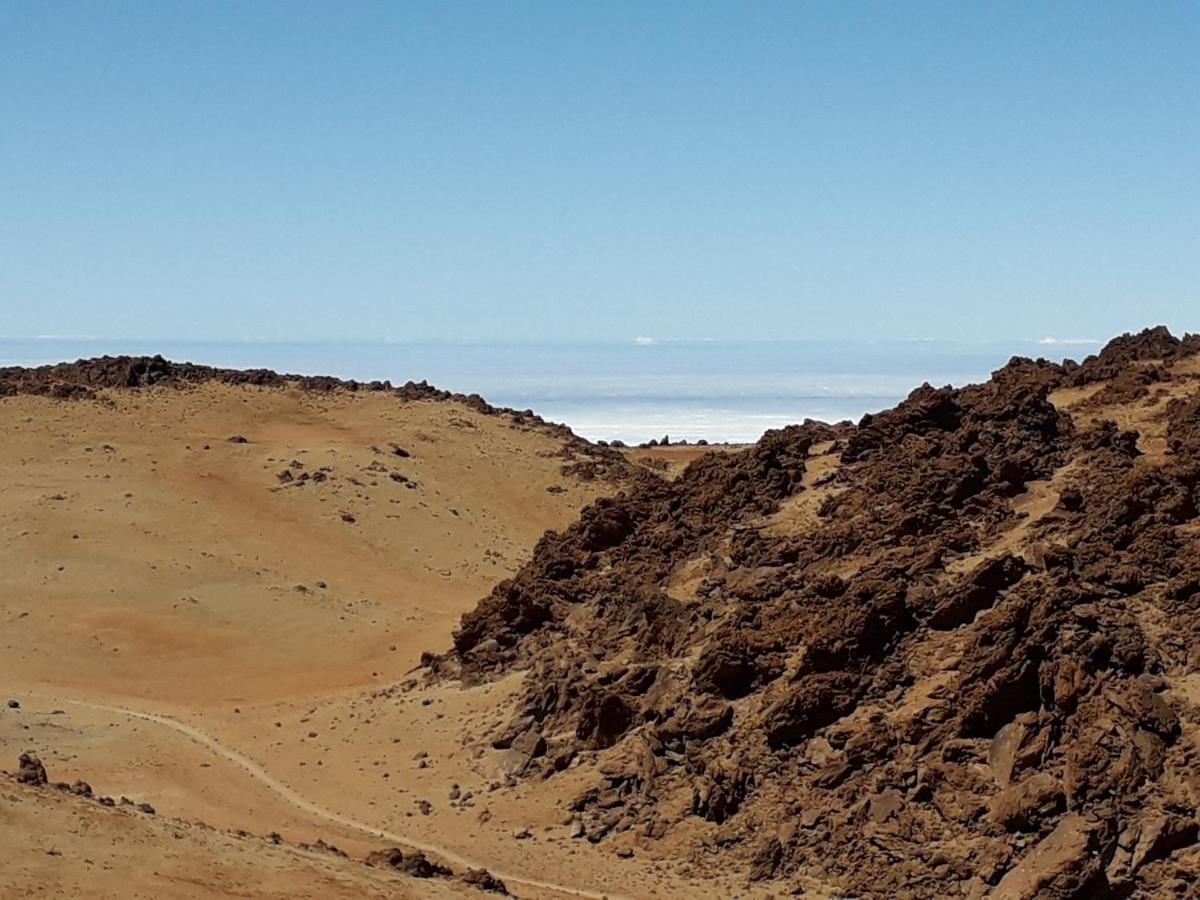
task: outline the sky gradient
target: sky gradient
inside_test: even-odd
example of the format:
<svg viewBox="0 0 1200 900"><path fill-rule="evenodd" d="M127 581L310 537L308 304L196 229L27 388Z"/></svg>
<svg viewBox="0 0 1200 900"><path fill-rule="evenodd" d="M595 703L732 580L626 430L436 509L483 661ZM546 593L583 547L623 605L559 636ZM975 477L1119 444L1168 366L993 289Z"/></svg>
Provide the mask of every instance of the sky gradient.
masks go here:
<svg viewBox="0 0 1200 900"><path fill-rule="evenodd" d="M1153 323L1200 331L1200 4L1189 3L497 2L80 3L13 0L0 4L0 335L295 340L745 338L1100 338Z"/></svg>

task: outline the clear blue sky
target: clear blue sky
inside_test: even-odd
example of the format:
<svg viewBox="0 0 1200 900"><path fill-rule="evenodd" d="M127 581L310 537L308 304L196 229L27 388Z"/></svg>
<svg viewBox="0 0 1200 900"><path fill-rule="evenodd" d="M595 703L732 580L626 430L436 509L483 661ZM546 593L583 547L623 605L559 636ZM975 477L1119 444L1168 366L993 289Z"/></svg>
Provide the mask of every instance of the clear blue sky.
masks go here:
<svg viewBox="0 0 1200 900"><path fill-rule="evenodd" d="M509 2L6 2L0 3L0 335L319 339L738 337L1098 337L1155 322L1200 331L1200 5L1189 2Z"/></svg>

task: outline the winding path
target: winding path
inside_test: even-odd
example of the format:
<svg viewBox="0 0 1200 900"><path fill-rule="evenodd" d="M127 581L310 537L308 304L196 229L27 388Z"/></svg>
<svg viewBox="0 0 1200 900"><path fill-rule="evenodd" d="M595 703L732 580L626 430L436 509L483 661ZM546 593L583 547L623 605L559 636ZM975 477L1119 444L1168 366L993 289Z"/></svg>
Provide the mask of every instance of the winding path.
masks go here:
<svg viewBox="0 0 1200 900"><path fill-rule="evenodd" d="M296 808L317 817L375 838L436 856L461 869L488 869L496 877L511 885L519 885L592 900L633 900L622 895L606 892L597 892L499 871L481 861L469 859L452 850L372 826L323 807L309 800L270 774L259 764L200 729L168 716L155 714L124 707L101 704L82 700L33 695L41 699L134 718L172 729L239 767Z"/></svg>

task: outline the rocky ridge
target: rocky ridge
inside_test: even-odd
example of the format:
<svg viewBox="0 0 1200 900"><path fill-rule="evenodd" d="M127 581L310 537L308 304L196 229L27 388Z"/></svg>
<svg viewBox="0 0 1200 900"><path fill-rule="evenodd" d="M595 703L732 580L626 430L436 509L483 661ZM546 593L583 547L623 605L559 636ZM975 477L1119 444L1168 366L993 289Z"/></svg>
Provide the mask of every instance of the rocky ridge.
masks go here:
<svg viewBox="0 0 1200 900"><path fill-rule="evenodd" d="M640 473L619 496L595 502L568 530L543 536L531 561L464 616L450 653L428 660L432 676L474 682L525 669L525 697L508 726L487 740L502 752L520 754L522 777L550 777L567 767L592 766L599 783L574 801L572 835L597 842L623 831L653 842L698 821L697 866L741 860L753 877L800 885L809 877L861 897L1069 897L1170 896L1193 889L1200 862L1198 839L1200 623L1200 337L1176 338L1161 328L1118 338L1080 364L1014 359L984 384L957 389L921 386L896 408L849 426L802 425L771 432L744 453L705 455L672 482Z"/></svg>

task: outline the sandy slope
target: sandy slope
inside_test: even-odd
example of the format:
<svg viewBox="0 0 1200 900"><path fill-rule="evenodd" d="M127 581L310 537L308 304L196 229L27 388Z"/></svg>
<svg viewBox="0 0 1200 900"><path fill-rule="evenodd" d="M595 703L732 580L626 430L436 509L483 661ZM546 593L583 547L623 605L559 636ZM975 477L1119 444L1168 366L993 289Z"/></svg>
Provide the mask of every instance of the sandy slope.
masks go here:
<svg viewBox="0 0 1200 900"><path fill-rule="evenodd" d="M87 780L101 793L149 801L164 816L301 843L323 839L360 858L386 844L430 849L457 870L485 865L521 896L730 896L747 891L743 874L699 880L673 844L593 844L572 839L563 806L596 775L581 769L547 783L514 782L501 753L476 747L506 716L520 677L479 688L402 686L424 650L443 651L460 616L524 561L545 529L565 527L585 504L619 485L564 473L573 453L554 430L479 412L455 401L403 401L386 394L210 384L101 391L100 401L21 396L0 399L0 555L0 768L14 768L18 753L36 751L57 781ZM178 841L171 877L145 876L146 896L206 896L240 885L243 897L290 896L308 877L279 853L250 875L260 843L229 842L213 831L186 829ZM96 855L123 830L151 827L143 824L104 825L109 810L93 808L73 851L10 869L3 889L17 896L42 884L84 884ZM21 860L55 838L72 797L46 804L25 797L0 846ZM112 852L112 869L159 853L156 837L139 833ZM671 472L696 455L698 448L658 450ZM97 881L94 896L117 890ZM441 892L467 889L439 882Z"/></svg>
<svg viewBox="0 0 1200 900"><path fill-rule="evenodd" d="M389 683L409 668L432 640L444 639L458 614L514 566L546 527L562 524L599 489L560 476L559 441L447 403L399 404L379 395L323 395L214 386L112 394L112 406L22 397L4 400L0 415L5 434L0 461L7 475L0 493L0 515L7 524L2 536L5 633L0 677L73 690L207 706L345 690ZM277 473L316 475L324 468L327 482L280 485ZM391 443L400 443L413 455L403 460L390 452ZM393 472L418 483L415 490L390 478ZM250 443L228 443L237 434Z"/></svg>
<svg viewBox="0 0 1200 900"><path fill-rule="evenodd" d="M165 814L300 841L322 837L360 855L387 842L336 821L339 816L386 830L412 821L407 784L426 773L391 743L398 736L437 758L453 754L459 734L435 725L434 705L397 704L384 730L359 726L364 697L397 683L427 649L442 649L458 616L521 562L544 529L566 525L582 505L614 486L564 475L563 439L546 429L518 427L505 417L483 415L455 402L402 402L383 394L208 386L106 392L101 403L22 396L0 400L0 524L0 683L24 708L0 712L0 759L11 769L19 751L38 751L57 780L84 778L101 791L149 800ZM283 794L241 764L159 721L130 717L114 707L162 716L212 735L243 757L264 763L296 795ZM472 850L478 842L456 821L415 832L450 850ZM259 882L266 897L289 892L272 878ZM510 830L495 842L517 847ZM325 721L305 721L316 708ZM216 844L197 855L224 853Z"/></svg>
<svg viewBox="0 0 1200 900"><path fill-rule="evenodd" d="M0 782L0 846L4 852L4 864L0 868L0 898L79 898L125 900L136 898L223 898L233 896L321 900L339 898L396 898L464 896L465 891L451 884L426 881L418 883L327 854L277 846L256 838L240 838L199 826L151 817L125 810L104 808L94 803L48 789L36 790Z"/></svg>

